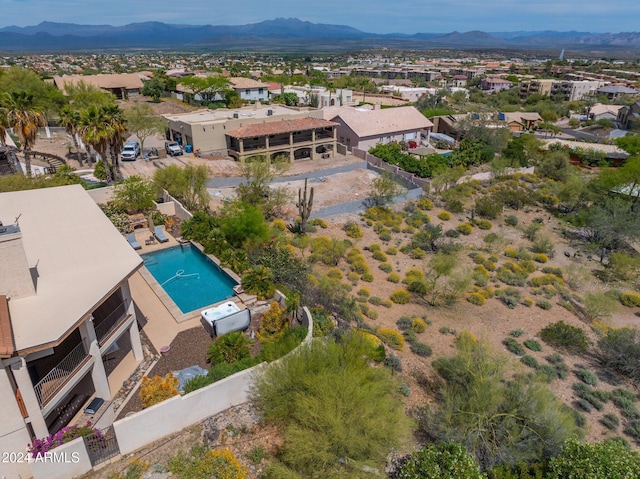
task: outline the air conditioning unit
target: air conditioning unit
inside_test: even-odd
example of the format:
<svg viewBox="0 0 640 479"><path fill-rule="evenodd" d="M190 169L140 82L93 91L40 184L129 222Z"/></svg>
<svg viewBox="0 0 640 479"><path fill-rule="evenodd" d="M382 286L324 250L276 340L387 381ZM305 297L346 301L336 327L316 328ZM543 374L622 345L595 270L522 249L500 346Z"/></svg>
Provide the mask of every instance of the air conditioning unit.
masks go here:
<svg viewBox="0 0 640 479"><path fill-rule="evenodd" d="M267 111L267 116L271 116L273 115L273 111L274 110L270 109L268 110Z"/></svg>

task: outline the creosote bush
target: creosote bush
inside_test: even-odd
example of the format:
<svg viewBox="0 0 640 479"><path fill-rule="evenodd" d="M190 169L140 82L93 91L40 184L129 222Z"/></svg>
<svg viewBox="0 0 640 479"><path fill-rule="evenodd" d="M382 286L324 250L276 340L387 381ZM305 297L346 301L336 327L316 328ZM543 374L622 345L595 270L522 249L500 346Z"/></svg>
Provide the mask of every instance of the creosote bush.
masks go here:
<svg viewBox="0 0 640 479"><path fill-rule="evenodd" d="M390 296L391 301L397 304L405 304L410 302L411 298L411 294L405 289L395 289Z"/></svg>
<svg viewBox="0 0 640 479"><path fill-rule="evenodd" d="M576 354L582 354L586 352L589 344L586 334L582 329L567 324L562 321L559 321L544 328L540 331L539 335L542 340L551 346Z"/></svg>
<svg viewBox="0 0 640 479"><path fill-rule="evenodd" d="M472 231L473 228L471 224L466 222L464 223L460 223L456 228L456 230L460 233L464 235L470 235Z"/></svg>

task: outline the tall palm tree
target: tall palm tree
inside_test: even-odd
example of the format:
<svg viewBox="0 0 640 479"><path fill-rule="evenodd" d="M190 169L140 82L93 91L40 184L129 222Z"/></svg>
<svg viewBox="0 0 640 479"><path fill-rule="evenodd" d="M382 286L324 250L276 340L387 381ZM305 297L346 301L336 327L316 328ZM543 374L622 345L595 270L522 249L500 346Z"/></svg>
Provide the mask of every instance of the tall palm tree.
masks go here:
<svg viewBox="0 0 640 479"><path fill-rule="evenodd" d="M31 163L30 152L37 138L38 128L46 126L46 120L43 114L35 109L31 109L34 100L34 96L24 91L13 92L3 98L7 122L8 126L12 128L22 144L25 161L26 176L31 177Z"/></svg>
<svg viewBox="0 0 640 479"><path fill-rule="evenodd" d="M122 177L119 166L119 156L124 144L126 130L126 120L122 111L117 105L108 105L102 107L105 114L108 119L109 128L108 141L111 159L115 169L116 179L120 179Z"/></svg>
<svg viewBox="0 0 640 479"><path fill-rule="evenodd" d="M111 183L113 179L111 167L107 158L107 151L109 144L109 139L111 128L107 117L103 108L98 106L93 105L82 111L79 118L78 131L84 142L92 147L100 156L105 165L106 179L107 183Z"/></svg>
<svg viewBox="0 0 640 479"><path fill-rule="evenodd" d="M82 166L82 155L80 151L79 143L77 137L78 132L77 129L80 122L80 112L70 105L67 105L61 109L59 113L59 123L64 126L67 133L72 137L74 145L78 154L78 161L80 166Z"/></svg>

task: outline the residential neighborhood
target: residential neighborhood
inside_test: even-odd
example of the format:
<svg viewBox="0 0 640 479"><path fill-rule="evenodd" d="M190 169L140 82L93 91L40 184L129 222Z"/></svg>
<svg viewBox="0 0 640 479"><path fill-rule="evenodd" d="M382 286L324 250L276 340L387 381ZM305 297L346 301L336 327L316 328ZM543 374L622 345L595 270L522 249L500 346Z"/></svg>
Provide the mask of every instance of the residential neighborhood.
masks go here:
<svg viewBox="0 0 640 479"><path fill-rule="evenodd" d="M566 459L576 450L588 460L620 457L631 477L640 472L640 333L640 219L636 202L640 148L640 69L637 60L548 52L395 49L374 45L368 50L337 53L150 51L32 54L0 52L0 454L1 478L326 477L577 478ZM434 472L450 459L464 465L465 473ZM56 453L74 460L51 463Z"/></svg>

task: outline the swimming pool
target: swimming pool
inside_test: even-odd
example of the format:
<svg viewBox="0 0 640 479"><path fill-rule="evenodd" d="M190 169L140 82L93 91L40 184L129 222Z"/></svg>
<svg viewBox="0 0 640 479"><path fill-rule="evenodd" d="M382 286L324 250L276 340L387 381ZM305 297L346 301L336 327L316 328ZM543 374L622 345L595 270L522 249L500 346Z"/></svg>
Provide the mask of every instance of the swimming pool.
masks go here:
<svg viewBox="0 0 640 479"><path fill-rule="evenodd" d="M195 246L191 245L178 246L141 255L147 269L183 313L189 312L234 297L233 288L237 283L218 266L202 253Z"/></svg>

